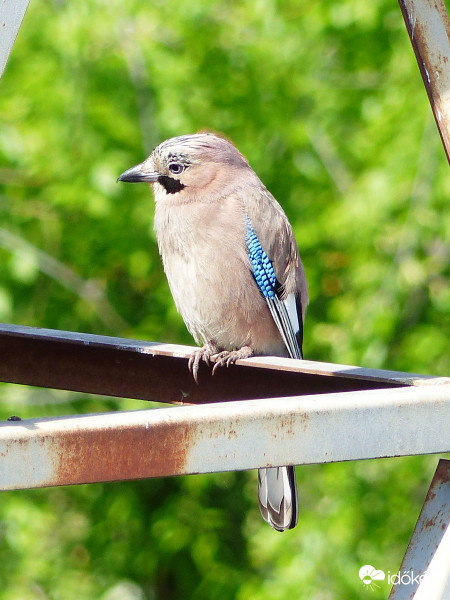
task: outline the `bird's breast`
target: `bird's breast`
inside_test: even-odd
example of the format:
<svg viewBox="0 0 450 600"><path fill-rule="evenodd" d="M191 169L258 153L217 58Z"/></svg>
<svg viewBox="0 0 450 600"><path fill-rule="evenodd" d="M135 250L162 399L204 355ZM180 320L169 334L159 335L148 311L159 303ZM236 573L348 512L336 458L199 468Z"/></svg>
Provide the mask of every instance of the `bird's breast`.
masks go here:
<svg viewBox="0 0 450 600"><path fill-rule="evenodd" d="M180 205L169 210L164 206L156 206L154 224L164 268L176 306L198 344L213 340L220 346L227 349L249 345L273 345L273 338L278 339L267 306L256 285L252 273L245 239L246 225L245 216L239 203L230 200L226 206L196 205ZM260 343L255 338L271 338Z"/></svg>

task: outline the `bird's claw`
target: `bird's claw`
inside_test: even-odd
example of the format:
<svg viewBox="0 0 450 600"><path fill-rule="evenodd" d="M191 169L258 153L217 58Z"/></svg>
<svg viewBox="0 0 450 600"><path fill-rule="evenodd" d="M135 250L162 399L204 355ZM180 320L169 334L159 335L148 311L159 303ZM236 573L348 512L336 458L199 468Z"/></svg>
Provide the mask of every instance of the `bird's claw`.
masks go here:
<svg viewBox="0 0 450 600"><path fill-rule="evenodd" d="M248 346L244 346L237 350L219 352L217 347L213 342L209 342L201 348L194 351L189 358L188 367L191 372L196 383L198 384L198 377L199 365L202 360L209 366L212 361L214 364L212 371L212 375L214 375L217 369L222 366L228 367L236 362L237 360L247 358L253 355L253 350Z"/></svg>
<svg viewBox="0 0 450 600"><path fill-rule="evenodd" d="M238 360L250 357L253 353L252 349L248 346L245 346L237 350L229 351L223 351L214 355L209 358L215 363L211 373L214 375L217 369L222 366L226 366L227 368Z"/></svg>
<svg viewBox="0 0 450 600"><path fill-rule="evenodd" d="M209 342L202 347L198 349L193 352L189 358L188 367L191 372L196 383L198 384L198 374L199 366L202 359L209 367L210 360L213 356L217 354L218 349L213 342Z"/></svg>

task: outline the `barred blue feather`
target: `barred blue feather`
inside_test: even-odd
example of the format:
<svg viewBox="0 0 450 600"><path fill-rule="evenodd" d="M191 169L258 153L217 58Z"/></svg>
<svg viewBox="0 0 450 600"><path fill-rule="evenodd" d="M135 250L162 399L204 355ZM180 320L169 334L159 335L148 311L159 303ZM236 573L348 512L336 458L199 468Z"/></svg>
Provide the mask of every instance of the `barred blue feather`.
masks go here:
<svg viewBox="0 0 450 600"><path fill-rule="evenodd" d="M301 341L301 332L300 328L301 316L296 319L295 326L290 316L288 308L288 299L282 301L277 293L280 288L273 265L262 246L259 240L248 216L247 215L246 220L247 229L246 232L246 242L250 261L252 268L254 278L260 291L264 297L270 310L273 319L280 333L291 358L302 358Z"/></svg>
<svg viewBox="0 0 450 600"><path fill-rule="evenodd" d="M277 279L272 263L261 245L251 224L250 219L246 217L247 226L246 241L250 260L252 267L255 280L260 290L265 298L273 298L275 295Z"/></svg>

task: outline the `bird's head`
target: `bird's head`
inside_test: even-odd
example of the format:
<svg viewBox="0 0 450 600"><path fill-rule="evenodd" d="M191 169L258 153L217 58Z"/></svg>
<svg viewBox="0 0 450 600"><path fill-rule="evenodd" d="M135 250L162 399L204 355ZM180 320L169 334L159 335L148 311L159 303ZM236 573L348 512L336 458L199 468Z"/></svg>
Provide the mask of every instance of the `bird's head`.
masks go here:
<svg viewBox="0 0 450 600"><path fill-rule="evenodd" d="M246 160L234 146L228 140L211 133L200 133L192 135L186 135L169 139L157 146L145 161L127 170L119 176L118 181L131 182L145 182L154 186L155 201L173 200L183 198L193 199L205 194L210 198L218 194L222 195L236 179L238 172L248 171L252 172Z"/></svg>

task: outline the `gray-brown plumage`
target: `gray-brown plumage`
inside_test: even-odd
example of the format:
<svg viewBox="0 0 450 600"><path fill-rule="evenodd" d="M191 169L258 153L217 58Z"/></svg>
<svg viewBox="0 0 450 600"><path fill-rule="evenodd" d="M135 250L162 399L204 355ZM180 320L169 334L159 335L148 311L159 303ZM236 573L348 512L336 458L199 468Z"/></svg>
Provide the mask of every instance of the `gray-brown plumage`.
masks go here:
<svg viewBox="0 0 450 600"><path fill-rule="evenodd" d="M154 225L166 275L176 305L194 339L202 347L192 354L189 366L196 381L200 361L215 363L213 370L252 355L272 355L302 358L301 349L304 314L308 299L306 280L292 229L281 207L255 174L246 160L229 141L209 132L173 138L160 144L144 162L124 172L118 179L127 182L146 182L152 185L156 204ZM259 469L259 501L263 517L274 528L281 531L295 526L297 519L297 500L294 468L290 466Z"/></svg>

